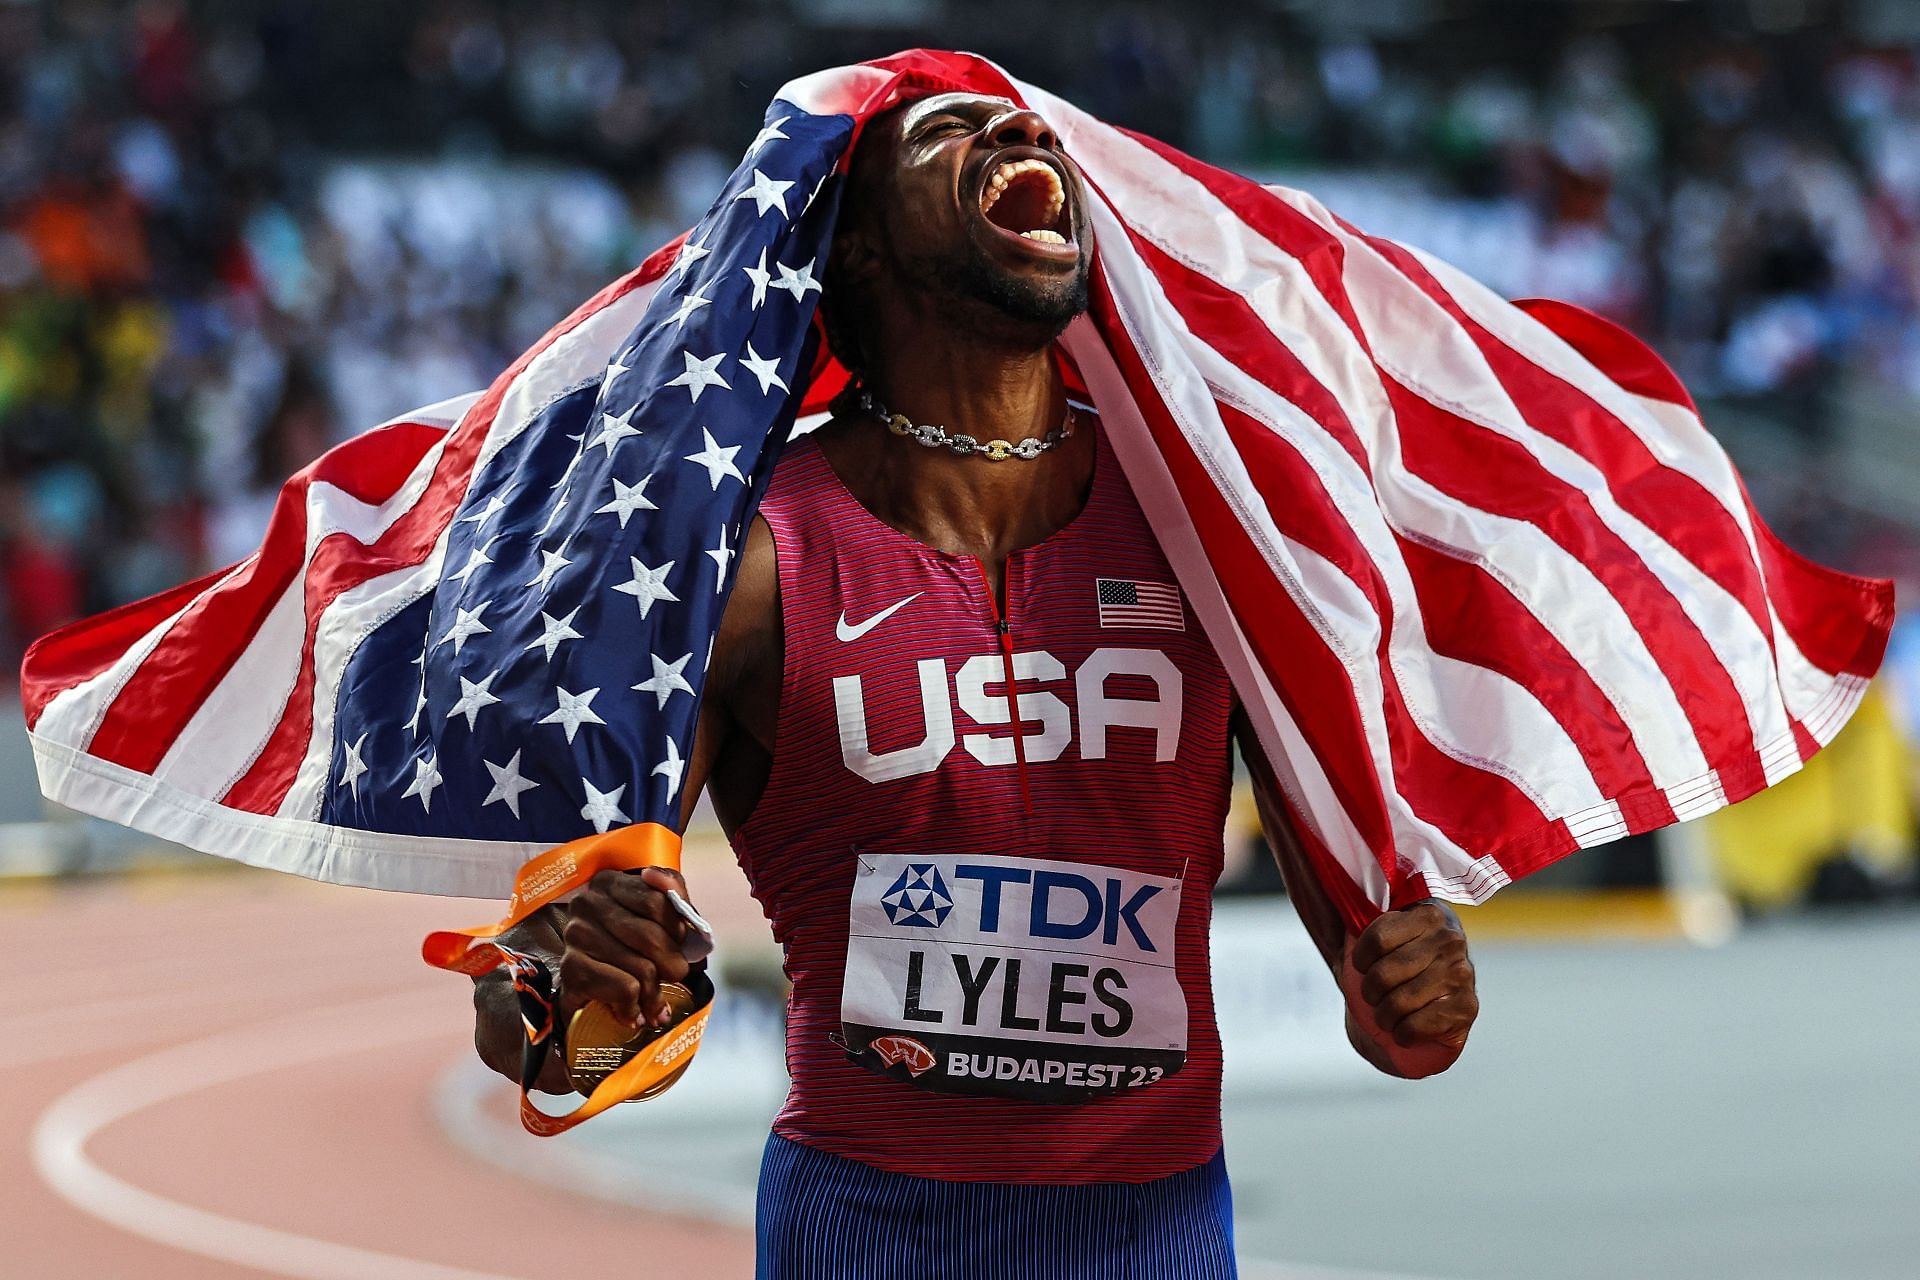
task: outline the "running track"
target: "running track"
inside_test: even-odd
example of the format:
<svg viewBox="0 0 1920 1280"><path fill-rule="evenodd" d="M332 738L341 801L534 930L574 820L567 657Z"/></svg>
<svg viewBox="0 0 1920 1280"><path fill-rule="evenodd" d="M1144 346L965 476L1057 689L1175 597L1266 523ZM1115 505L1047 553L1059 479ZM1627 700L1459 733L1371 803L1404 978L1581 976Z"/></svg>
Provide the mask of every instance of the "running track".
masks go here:
<svg viewBox="0 0 1920 1280"><path fill-rule="evenodd" d="M574 1274L750 1276L751 1242L744 1232L567 1197L456 1150L434 1125L432 1091L438 1077L471 1040L467 980L425 967L416 946L429 927L483 922L497 912L488 904L387 895L251 874L187 874L72 886L29 884L0 888L0 937L7 939L12 981L0 1022L0 1221L10 1277L227 1280L270 1275L349 1280L476 1280Z"/></svg>

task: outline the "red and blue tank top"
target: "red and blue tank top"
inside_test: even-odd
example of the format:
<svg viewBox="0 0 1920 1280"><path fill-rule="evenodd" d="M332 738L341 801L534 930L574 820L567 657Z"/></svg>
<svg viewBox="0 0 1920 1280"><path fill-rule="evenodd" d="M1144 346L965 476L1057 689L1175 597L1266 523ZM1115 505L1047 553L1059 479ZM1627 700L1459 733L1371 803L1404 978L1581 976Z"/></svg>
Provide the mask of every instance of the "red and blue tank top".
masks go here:
<svg viewBox="0 0 1920 1280"><path fill-rule="evenodd" d="M1003 608L977 559L937 551L880 522L843 485L814 441L798 440L781 460L761 509L775 539L785 643L783 685L771 774L761 800L733 843L782 948L791 984L786 1049L793 1087L773 1127L784 1137L895 1172L950 1179L1014 1182L1146 1181L1202 1164L1219 1148L1220 1051L1209 984L1208 927L1230 792L1229 684L1103 437L1086 506L1065 528L1007 560Z"/></svg>

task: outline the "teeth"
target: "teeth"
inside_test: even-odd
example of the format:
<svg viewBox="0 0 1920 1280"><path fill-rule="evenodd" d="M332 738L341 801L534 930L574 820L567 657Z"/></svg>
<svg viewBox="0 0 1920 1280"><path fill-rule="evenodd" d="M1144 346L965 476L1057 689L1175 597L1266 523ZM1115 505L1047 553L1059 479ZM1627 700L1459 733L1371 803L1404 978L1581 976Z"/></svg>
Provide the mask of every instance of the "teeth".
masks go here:
<svg viewBox="0 0 1920 1280"><path fill-rule="evenodd" d="M1063 245L1067 243L1066 239L1060 233L1047 229L1036 229L1022 233L1023 238L1046 243Z"/></svg>
<svg viewBox="0 0 1920 1280"><path fill-rule="evenodd" d="M1001 164L990 177L981 205L983 213L991 209L1013 180L1020 174L1035 170L1045 175L1050 185L1049 200L1046 215L1049 219L1057 216L1064 204L1065 197L1060 175L1052 165L1036 159L1026 159Z"/></svg>

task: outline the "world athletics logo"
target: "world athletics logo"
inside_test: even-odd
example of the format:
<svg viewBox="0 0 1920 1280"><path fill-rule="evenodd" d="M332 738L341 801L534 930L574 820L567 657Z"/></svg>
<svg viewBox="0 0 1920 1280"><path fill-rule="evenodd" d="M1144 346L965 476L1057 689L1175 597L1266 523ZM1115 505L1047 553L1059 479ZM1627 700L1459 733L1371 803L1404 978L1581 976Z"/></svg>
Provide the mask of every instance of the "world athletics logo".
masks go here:
<svg viewBox="0 0 1920 1280"><path fill-rule="evenodd" d="M942 876L935 864L915 864L909 863L881 899L890 923L895 926L937 928L944 923L953 906L953 901Z"/></svg>

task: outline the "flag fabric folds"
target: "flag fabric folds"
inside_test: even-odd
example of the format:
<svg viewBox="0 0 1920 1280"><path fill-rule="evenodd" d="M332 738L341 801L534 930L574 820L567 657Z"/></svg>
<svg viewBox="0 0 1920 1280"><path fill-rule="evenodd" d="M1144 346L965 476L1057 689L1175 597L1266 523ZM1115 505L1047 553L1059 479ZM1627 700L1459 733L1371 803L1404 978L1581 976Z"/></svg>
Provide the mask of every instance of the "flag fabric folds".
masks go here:
<svg viewBox="0 0 1920 1280"><path fill-rule="evenodd" d="M503 897L519 864L549 846L634 821L674 825L700 690L738 544L796 416L818 412L844 379L813 325L847 154L863 121L901 100L949 90L1001 95L1040 111L1084 172L1096 246L1091 310L1062 342L1282 785L1311 864L1352 923L1426 895L1472 902L1569 851L1706 813L1786 777L1840 729L1879 662L1892 616L1891 587L1807 563L1768 532L1681 385L1648 348L1610 323L1562 303L1510 303L1418 250L1362 233L1299 191L1259 185L1107 124L971 55L918 51L792 81L700 226L583 306L480 395L436 406L347 441L288 483L260 553L233 569L50 635L29 651L23 685L43 787L54 799L205 850L340 883ZM1112 609L1153 609L1159 598L1137 583Z"/></svg>

